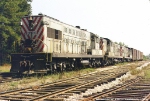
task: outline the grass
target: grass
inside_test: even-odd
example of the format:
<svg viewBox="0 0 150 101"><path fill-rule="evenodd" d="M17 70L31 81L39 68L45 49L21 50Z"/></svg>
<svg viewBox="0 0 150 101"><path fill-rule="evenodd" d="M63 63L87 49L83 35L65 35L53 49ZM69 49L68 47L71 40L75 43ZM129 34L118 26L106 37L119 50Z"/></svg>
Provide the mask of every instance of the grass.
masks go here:
<svg viewBox="0 0 150 101"><path fill-rule="evenodd" d="M0 92L3 91L15 89L20 88L24 88L36 86L43 84L44 84L56 81L62 79L70 78L73 77L78 76L92 72L96 71L95 70L94 68L87 68L85 69L84 69L76 71L72 71L61 73L49 75L42 76L38 76L36 75L32 77L28 78L22 78L22 80L16 81L5 83L4 82L1 86L0 84Z"/></svg>
<svg viewBox="0 0 150 101"><path fill-rule="evenodd" d="M84 74L91 73L89 72L94 72L95 70L95 68L88 68L84 69L75 71L70 71L62 73L55 74L42 76L38 76L36 75L32 77L28 78L22 78L22 80L18 81L8 82L10 83L5 83L2 85L0 85L0 92L3 91L14 89L21 88L32 87L37 86L39 85L48 83L53 82L58 80L63 79L79 76L83 75ZM138 74L142 72L138 70L136 70L136 67L142 65L137 62L136 62L132 64L127 66L131 72L131 74L135 75L139 75ZM148 67L143 69L146 70L144 71L145 77L146 78L150 78L150 65L148 69ZM0 70L8 72L10 68L10 65L3 65L5 66L1 66L0 69ZM117 66L122 66L128 64L126 63L119 63L121 64L117 64Z"/></svg>
<svg viewBox="0 0 150 101"><path fill-rule="evenodd" d="M115 66L121 66L127 64L128 64L128 62L125 62L121 63L115 64Z"/></svg>
<svg viewBox="0 0 150 101"><path fill-rule="evenodd" d="M144 73L144 78L146 79L150 79L150 65L149 64L146 68L145 67L143 71Z"/></svg>
<svg viewBox="0 0 150 101"><path fill-rule="evenodd" d="M146 80L148 78L149 80L150 76L150 69L144 72Z"/></svg>
<svg viewBox="0 0 150 101"><path fill-rule="evenodd" d="M143 71L145 69L147 68L145 67L141 69L143 70L137 69L137 67L139 67L143 64L136 62L138 61L134 62L134 64L130 65L129 68L131 74L134 75L140 75Z"/></svg>
<svg viewBox="0 0 150 101"><path fill-rule="evenodd" d="M131 75L137 75L142 72L142 70L132 69L133 70L129 70L131 71Z"/></svg>
<svg viewBox="0 0 150 101"><path fill-rule="evenodd" d="M11 67L11 65L9 64L5 64L2 66L0 66L0 72L9 72Z"/></svg>
<svg viewBox="0 0 150 101"><path fill-rule="evenodd" d="M146 79L150 79L150 65L149 65L145 67L141 69L143 70L136 69L136 67L140 67L142 65L140 64L135 63L135 65L131 65L129 68L130 71L132 75L142 76Z"/></svg>
<svg viewBox="0 0 150 101"><path fill-rule="evenodd" d="M14 86L18 85L18 82L11 82L10 85L12 87L16 87Z"/></svg>

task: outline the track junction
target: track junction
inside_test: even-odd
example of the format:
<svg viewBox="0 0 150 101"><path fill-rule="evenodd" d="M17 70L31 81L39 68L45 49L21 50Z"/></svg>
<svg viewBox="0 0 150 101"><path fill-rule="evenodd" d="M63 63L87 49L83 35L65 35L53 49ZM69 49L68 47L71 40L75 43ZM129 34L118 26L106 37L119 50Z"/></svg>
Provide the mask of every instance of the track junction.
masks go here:
<svg viewBox="0 0 150 101"><path fill-rule="evenodd" d="M128 73L129 69L123 66L124 67L114 68L110 68L103 71L95 72L76 77L74 77L66 79L59 80L55 82L50 83L37 86L33 86L28 88L14 90L0 93L0 100L6 100L12 101L16 100L20 101L25 100L36 100L55 101L73 101L71 100L78 101L106 101L111 101L116 100L120 101L125 100L133 100L138 99L139 101L143 100L144 101L148 101L149 97L149 93L150 89L149 85L150 83L149 79L147 80L143 79L142 77L138 77L130 80L125 81L121 84L119 84L115 83L115 86L111 87L109 88L111 89L106 89L107 86L104 87L106 88L100 91L99 93L98 89L96 93L94 90L94 93L88 94L86 95L85 93L90 90L91 91L99 85L107 84L114 81L118 78L121 80L120 78L126 76ZM74 95L79 95L75 97L74 99Z"/></svg>

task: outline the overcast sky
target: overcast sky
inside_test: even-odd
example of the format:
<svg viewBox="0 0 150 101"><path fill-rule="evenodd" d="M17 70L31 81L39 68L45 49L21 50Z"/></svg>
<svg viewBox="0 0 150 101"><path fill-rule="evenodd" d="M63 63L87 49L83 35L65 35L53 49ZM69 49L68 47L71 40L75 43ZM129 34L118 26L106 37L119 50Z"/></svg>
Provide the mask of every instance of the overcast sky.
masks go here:
<svg viewBox="0 0 150 101"><path fill-rule="evenodd" d="M57 19L63 22L74 26L79 25L82 29L86 29L90 32L97 34L101 37L105 37L117 42L123 42L130 47L132 47L142 51L145 55L150 54L150 1L148 0L32 0L34 1L30 4L32 5L33 15L37 15L39 12Z"/></svg>

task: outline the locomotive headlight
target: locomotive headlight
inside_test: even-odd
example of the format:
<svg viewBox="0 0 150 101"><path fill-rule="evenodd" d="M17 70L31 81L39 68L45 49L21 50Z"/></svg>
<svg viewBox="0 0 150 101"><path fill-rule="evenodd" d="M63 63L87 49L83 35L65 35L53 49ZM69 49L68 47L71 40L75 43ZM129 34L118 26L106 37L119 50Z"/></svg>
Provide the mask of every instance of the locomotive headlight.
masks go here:
<svg viewBox="0 0 150 101"><path fill-rule="evenodd" d="M33 20L33 17L31 16L29 16L28 20Z"/></svg>
<svg viewBox="0 0 150 101"><path fill-rule="evenodd" d="M31 51L31 48L30 47L26 48L29 50L27 51Z"/></svg>
<svg viewBox="0 0 150 101"><path fill-rule="evenodd" d="M21 27L23 24L21 20L20 25Z"/></svg>
<svg viewBox="0 0 150 101"><path fill-rule="evenodd" d="M30 53L31 53L32 49L30 47L26 47L25 50L25 52Z"/></svg>

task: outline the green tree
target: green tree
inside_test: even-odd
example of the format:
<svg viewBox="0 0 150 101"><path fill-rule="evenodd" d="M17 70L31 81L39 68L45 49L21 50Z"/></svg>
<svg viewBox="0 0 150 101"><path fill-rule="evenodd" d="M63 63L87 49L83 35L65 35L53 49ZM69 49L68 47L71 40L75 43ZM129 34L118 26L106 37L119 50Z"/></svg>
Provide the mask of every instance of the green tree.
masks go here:
<svg viewBox="0 0 150 101"><path fill-rule="evenodd" d="M20 19L25 15L31 14L32 13L31 11L31 7L30 3L27 3L32 1L30 0L0 0L0 63L1 65L3 61L4 63L6 59L10 53L15 52L16 52L16 49L14 47L16 42L14 41L19 40L20 40Z"/></svg>
<svg viewBox="0 0 150 101"><path fill-rule="evenodd" d="M119 43L115 42L113 43L117 44Z"/></svg>
<svg viewBox="0 0 150 101"><path fill-rule="evenodd" d="M128 47L128 45L125 45L124 42L119 42L119 45Z"/></svg>

